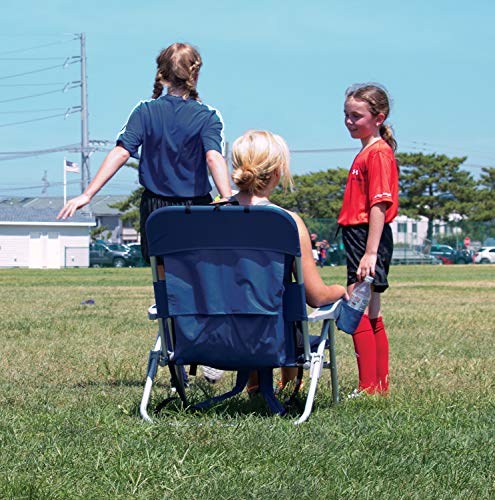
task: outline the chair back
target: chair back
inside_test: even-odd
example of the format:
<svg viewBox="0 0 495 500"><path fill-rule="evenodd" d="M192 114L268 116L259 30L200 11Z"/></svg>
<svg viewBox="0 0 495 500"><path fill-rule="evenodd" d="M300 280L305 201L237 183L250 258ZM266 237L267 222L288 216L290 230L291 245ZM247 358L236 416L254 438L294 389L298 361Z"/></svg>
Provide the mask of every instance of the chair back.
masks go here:
<svg viewBox="0 0 495 500"><path fill-rule="evenodd" d="M176 364L200 364L225 369L259 368L295 365L296 360L297 329L294 322L307 321L304 289L301 273L297 272L294 282L294 269L301 269L294 263L300 259L300 246L297 226L291 216L278 207L266 206L241 207L237 206L165 207L152 213L147 222L148 246L154 272L154 285L158 316L163 319L170 318L172 326L170 343ZM157 265L164 264L165 279L158 279Z"/></svg>

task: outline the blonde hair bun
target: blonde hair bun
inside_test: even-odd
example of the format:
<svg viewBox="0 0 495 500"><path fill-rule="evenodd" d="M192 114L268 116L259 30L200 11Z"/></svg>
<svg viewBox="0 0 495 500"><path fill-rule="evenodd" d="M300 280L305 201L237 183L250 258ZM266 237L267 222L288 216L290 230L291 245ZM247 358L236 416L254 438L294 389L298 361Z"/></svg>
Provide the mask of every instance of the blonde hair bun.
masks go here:
<svg viewBox="0 0 495 500"><path fill-rule="evenodd" d="M289 166L290 156L289 151L286 143L282 137L267 131L249 130L234 141L232 149L232 159L233 167L232 178L239 190L258 195L265 191L271 180L274 172L280 171L282 184L285 189L293 184Z"/></svg>

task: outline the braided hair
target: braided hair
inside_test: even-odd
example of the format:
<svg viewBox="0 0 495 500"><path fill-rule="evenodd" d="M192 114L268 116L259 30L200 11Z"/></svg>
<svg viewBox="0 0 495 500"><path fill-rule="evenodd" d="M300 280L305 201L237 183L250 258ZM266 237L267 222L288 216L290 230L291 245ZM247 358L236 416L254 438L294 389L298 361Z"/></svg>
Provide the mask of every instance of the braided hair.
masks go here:
<svg viewBox="0 0 495 500"><path fill-rule="evenodd" d="M157 66L157 71L154 83L152 98L155 99L162 95L164 86L168 87L169 92L172 90L178 93L185 99L191 98L199 101L199 95L196 88L199 71L202 65L201 57L197 49L186 43L175 43L161 51L156 60Z"/></svg>

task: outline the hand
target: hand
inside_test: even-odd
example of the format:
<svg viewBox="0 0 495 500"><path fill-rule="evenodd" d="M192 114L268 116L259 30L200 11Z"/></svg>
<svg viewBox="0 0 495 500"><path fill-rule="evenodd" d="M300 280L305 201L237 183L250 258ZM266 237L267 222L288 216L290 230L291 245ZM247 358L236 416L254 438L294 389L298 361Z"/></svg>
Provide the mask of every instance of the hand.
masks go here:
<svg viewBox="0 0 495 500"><path fill-rule="evenodd" d="M88 204L92 200L89 196L84 193L68 201L65 205L61 210L57 216L57 219L65 219L68 217L72 217L77 210Z"/></svg>
<svg viewBox="0 0 495 500"><path fill-rule="evenodd" d="M349 300L349 296L347 292L346 288L340 285L334 285L339 288L337 288L338 292L341 295L337 298L341 298L345 301L347 301Z"/></svg>
<svg viewBox="0 0 495 500"><path fill-rule="evenodd" d="M363 281L366 276L371 275L373 278L375 275L375 269L377 258L376 254L368 254L366 252L360 262L359 266L356 272L356 275L359 281Z"/></svg>

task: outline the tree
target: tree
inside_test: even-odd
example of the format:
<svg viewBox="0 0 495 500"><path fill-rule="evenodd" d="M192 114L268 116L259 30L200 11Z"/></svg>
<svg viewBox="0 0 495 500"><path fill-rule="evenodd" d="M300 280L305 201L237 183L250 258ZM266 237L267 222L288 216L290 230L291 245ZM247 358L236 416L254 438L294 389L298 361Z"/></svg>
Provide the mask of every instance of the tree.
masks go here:
<svg viewBox="0 0 495 500"><path fill-rule="evenodd" d="M433 231L433 220L437 219L448 222L450 214L455 213L467 218L473 213L473 201L476 196L476 183L470 173L460 169L467 157L458 157L450 158L444 155L416 153L399 153L397 157L401 172L399 177L400 197L400 212L411 217L425 216L428 220L427 238L431 240Z"/></svg>
<svg viewBox="0 0 495 500"><path fill-rule="evenodd" d="M106 239L108 239L108 236L110 232L108 226L97 226L90 231L90 235L91 239L95 241L101 238L105 236L103 234L106 230L107 232Z"/></svg>
<svg viewBox="0 0 495 500"><path fill-rule="evenodd" d="M474 201L474 208L469 218L474 221L490 221L495 219L495 198L493 194L495 189L495 167L483 167L481 175L478 184L479 191Z"/></svg>
<svg viewBox="0 0 495 500"><path fill-rule="evenodd" d="M296 212L304 218L336 218L339 214L342 203L348 173L348 169L338 168L325 171L294 176L294 191L285 193L279 185L270 197L272 202L289 210Z"/></svg>

